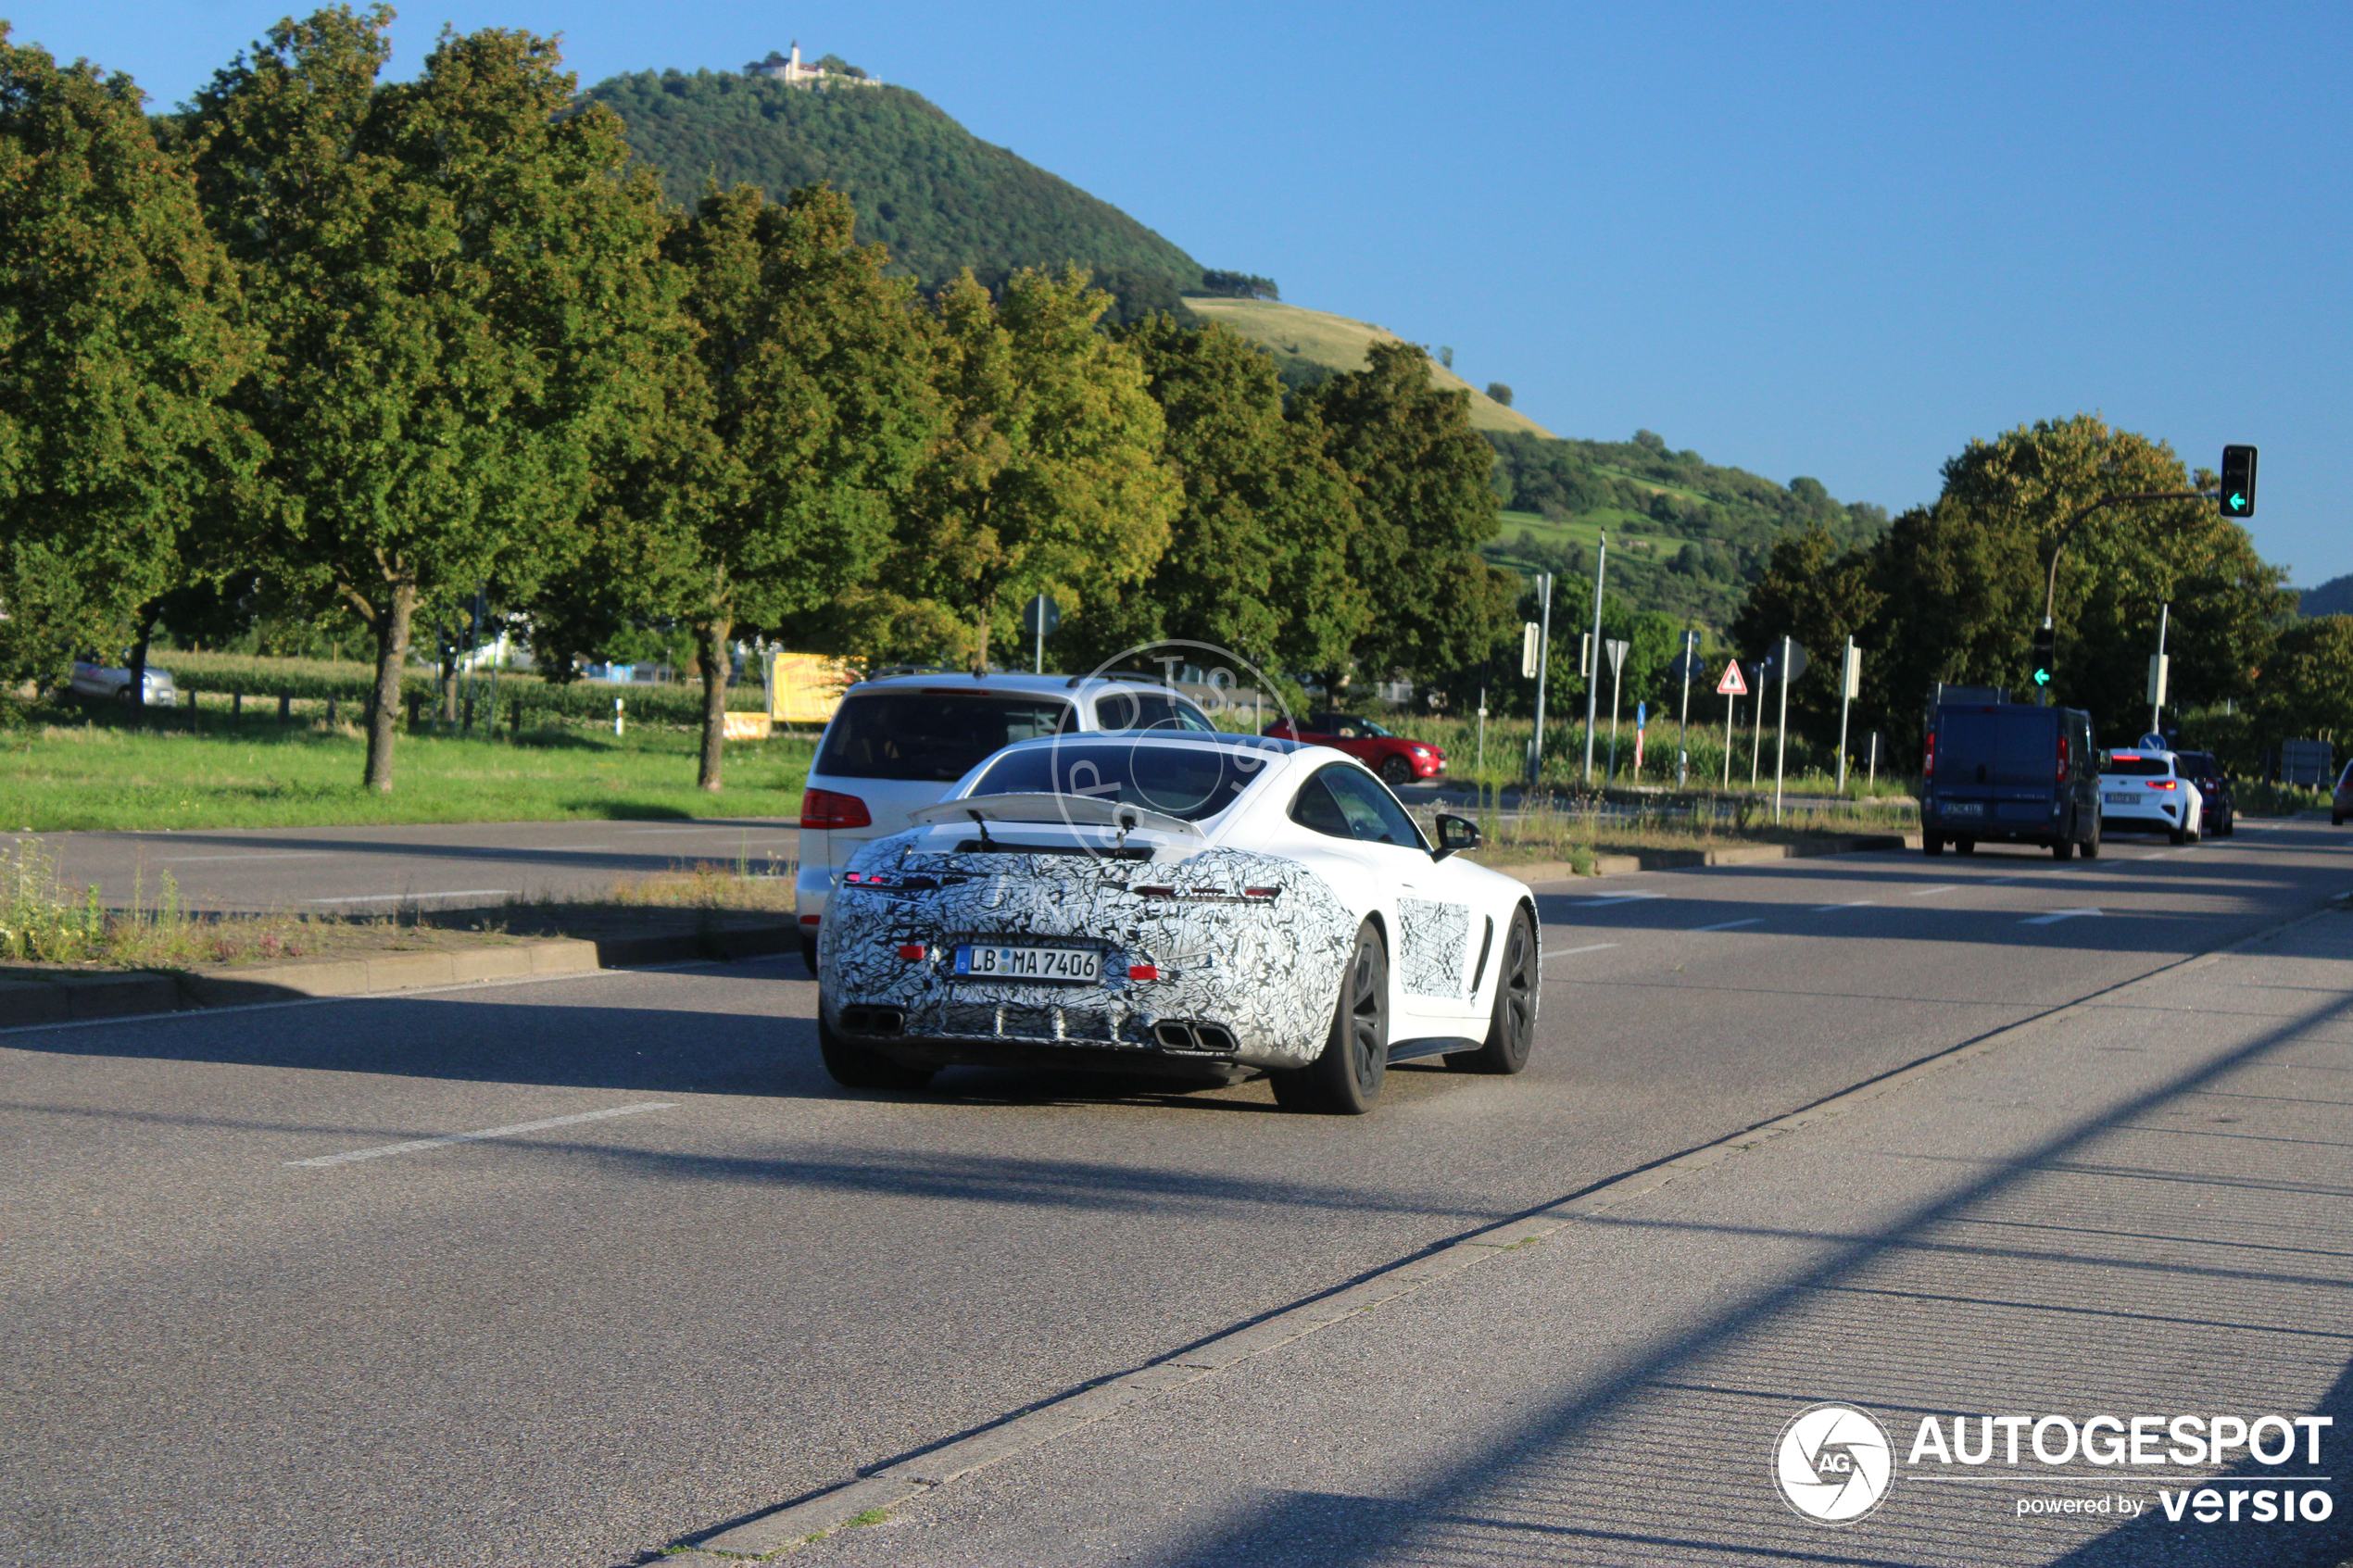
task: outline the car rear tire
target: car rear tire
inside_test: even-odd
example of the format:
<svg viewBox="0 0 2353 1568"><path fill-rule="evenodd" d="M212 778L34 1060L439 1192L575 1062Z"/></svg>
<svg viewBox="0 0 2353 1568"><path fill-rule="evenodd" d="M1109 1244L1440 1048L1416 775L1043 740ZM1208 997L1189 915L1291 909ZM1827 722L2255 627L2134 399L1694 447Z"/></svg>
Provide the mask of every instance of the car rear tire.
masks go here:
<svg viewBox="0 0 2353 1568"><path fill-rule="evenodd" d="M2183 846L2189 842L2189 835L2184 829L2175 828L2169 831L2169 838L2171 843L2175 846Z"/></svg>
<svg viewBox="0 0 2353 1568"><path fill-rule="evenodd" d="M2095 818L2093 823L2091 834L2081 845L2081 853L2085 859L2097 859L2099 853L2101 834L2099 821Z"/></svg>
<svg viewBox="0 0 2353 1568"><path fill-rule="evenodd" d="M1978 842L1972 837L1958 837L1955 842L1955 848L1957 855L1970 856L1974 854Z"/></svg>
<svg viewBox="0 0 2353 1568"><path fill-rule="evenodd" d="M1385 1078L1389 1040L1387 958L1378 929L1369 921L1361 925L1341 985L1326 1046L1316 1059L1304 1068L1271 1073L1275 1099L1287 1111L1356 1116L1371 1110Z"/></svg>
<svg viewBox="0 0 2353 1568"><path fill-rule="evenodd" d="M1392 789L1402 788L1414 782L1416 775L1414 767L1402 757L1390 756L1383 760L1379 769L1379 776Z"/></svg>
<svg viewBox="0 0 2353 1568"><path fill-rule="evenodd" d="M2342 813L2333 811L2331 817L2331 822L2333 826L2341 826L2344 820Z"/></svg>
<svg viewBox="0 0 2353 1568"><path fill-rule="evenodd" d="M816 938L805 935L799 938L801 958L809 973L813 979L818 973L818 943Z"/></svg>
<svg viewBox="0 0 2353 1568"><path fill-rule="evenodd" d="M2073 841L2063 837L2053 841L2050 847L2053 859L2057 861L2069 861L2072 857L2076 847Z"/></svg>
<svg viewBox="0 0 2353 1568"><path fill-rule="evenodd" d="M856 1090L908 1093L923 1089L935 1074L936 1069L905 1066L872 1048L841 1039L825 1022L821 1011L817 1024L822 1056L827 1073L839 1086Z"/></svg>
<svg viewBox="0 0 2353 1568"><path fill-rule="evenodd" d="M1925 855L1931 858L1940 857L1945 852L1946 843L1944 835L1931 832L1923 834L1923 850Z"/></svg>
<svg viewBox="0 0 2353 1568"><path fill-rule="evenodd" d="M1538 945L1534 927L1525 908L1514 912L1500 962L1496 996L1491 1014L1491 1026L1483 1045L1476 1050L1446 1054L1443 1060L1455 1072L1513 1076L1523 1071L1530 1054L1538 1006Z"/></svg>

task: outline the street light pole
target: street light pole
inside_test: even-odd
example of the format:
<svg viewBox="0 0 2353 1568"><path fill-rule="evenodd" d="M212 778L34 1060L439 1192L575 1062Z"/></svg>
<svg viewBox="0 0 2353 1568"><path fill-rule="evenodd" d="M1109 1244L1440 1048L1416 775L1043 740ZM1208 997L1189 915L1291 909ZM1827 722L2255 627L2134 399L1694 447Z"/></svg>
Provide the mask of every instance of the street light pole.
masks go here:
<svg viewBox="0 0 2353 1568"><path fill-rule="evenodd" d="M1586 785L1591 785L1594 756L1594 734L1597 720L1598 663L1603 654L1602 615L1606 558L1606 534L1604 531L1600 535L1594 592L1592 640L1592 664L1588 675L1588 707L1583 776Z"/></svg>

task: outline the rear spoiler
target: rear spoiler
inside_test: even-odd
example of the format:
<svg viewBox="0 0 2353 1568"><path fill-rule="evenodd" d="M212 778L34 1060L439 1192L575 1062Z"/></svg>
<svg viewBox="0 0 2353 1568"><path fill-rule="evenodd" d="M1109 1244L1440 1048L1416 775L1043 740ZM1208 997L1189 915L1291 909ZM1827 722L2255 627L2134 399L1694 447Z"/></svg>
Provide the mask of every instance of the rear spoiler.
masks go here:
<svg viewBox="0 0 2353 1568"><path fill-rule="evenodd" d="M944 825L968 822L983 823L989 822L1066 824L1114 828L1124 834L1138 829L1199 838L1207 836L1194 823L1147 809L1092 797L1040 792L988 795L952 799L910 811L909 820L923 825Z"/></svg>

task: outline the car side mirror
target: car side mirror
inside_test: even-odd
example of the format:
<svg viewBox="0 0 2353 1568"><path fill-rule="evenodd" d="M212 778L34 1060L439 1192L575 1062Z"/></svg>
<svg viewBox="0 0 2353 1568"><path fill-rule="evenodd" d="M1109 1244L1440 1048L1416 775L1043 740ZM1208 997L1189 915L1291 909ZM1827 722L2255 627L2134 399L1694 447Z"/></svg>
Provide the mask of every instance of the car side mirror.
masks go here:
<svg viewBox="0 0 2353 1568"><path fill-rule="evenodd" d="M1482 842L1482 835L1475 823L1459 816L1442 814L1436 817L1439 843L1433 853L1433 860L1441 859L1457 852L1478 848Z"/></svg>

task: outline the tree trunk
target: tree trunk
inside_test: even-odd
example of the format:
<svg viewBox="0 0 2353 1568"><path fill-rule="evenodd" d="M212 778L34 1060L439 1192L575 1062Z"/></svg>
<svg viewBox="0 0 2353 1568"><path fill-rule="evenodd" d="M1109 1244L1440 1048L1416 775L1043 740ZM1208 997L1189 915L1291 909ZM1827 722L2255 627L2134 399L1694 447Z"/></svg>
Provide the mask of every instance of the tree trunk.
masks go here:
<svg viewBox="0 0 2353 1568"><path fill-rule="evenodd" d="M440 720L454 724L459 717L458 656L447 628L439 632L444 653L439 664L440 696L438 704Z"/></svg>
<svg viewBox="0 0 2353 1568"><path fill-rule="evenodd" d="M409 650L412 617L417 596L414 585L395 585L388 603L374 620L377 647L374 697L370 705L365 784L369 788L389 794L393 785L393 758L396 721L401 709L401 676Z"/></svg>
<svg viewBox="0 0 2353 1568"><path fill-rule="evenodd" d="M723 758L727 680L732 666L726 644L733 625L731 618L718 617L696 624L697 654L703 685L704 711L698 787L715 794L723 788Z"/></svg>
<svg viewBox="0 0 2353 1568"><path fill-rule="evenodd" d="M160 616L162 605L160 598L149 601L140 611L137 635L126 661L130 679L127 692L133 725L144 724L145 705L145 680L148 654L154 632Z"/></svg>

